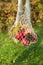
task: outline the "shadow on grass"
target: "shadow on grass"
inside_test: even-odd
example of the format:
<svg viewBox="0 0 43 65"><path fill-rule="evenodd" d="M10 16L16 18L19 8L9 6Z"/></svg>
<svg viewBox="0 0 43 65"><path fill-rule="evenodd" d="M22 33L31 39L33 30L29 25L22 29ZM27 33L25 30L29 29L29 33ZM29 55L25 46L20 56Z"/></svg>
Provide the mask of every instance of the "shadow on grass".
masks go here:
<svg viewBox="0 0 43 65"><path fill-rule="evenodd" d="M40 50L43 50L43 48L42 48L43 46L40 45L41 42L42 40L43 39L42 36L43 34L40 33L42 32L43 29L43 26L36 26L38 28L39 32L37 32L37 35L38 35L38 40L37 43L34 44L32 44L27 49L24 50L23 53L20 56L18 56L18 58L16 60L15 63L13 63L14 65L22 65L23 61L25 61L27 59L28 62L27 62L28 63L27 65L40 65L39 63L40 63L41 60L41 63L42 63L41 57L40 56L41 56ZM36 57L40 57L39 61L37 62L37 60L32 62L31 60L35 59ZM30 59L29 61L28 59ZM36 63L34 64L34 62ZM33 57L32 57L33 56ZM41 65L42 65L42 64Z"/></svg>

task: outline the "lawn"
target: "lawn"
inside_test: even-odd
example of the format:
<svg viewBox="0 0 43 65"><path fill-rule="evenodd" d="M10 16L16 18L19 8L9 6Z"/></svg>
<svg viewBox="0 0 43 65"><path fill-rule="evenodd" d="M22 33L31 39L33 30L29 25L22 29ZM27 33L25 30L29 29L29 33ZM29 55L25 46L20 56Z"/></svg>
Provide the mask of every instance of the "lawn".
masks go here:
<svg viewBox="0 0 43 65"><path fill-rule="evenodd" d="M30 46L26 46L26 47L21 44L22 43L17 44L16 45L12 39L11 39L7 33L0 33L0 65L43 65L43 25L41 24L36 24L38 25L33 25L34 28L36 33L37 33L38 37L38 39L37 43L31 44Z"/></svg>

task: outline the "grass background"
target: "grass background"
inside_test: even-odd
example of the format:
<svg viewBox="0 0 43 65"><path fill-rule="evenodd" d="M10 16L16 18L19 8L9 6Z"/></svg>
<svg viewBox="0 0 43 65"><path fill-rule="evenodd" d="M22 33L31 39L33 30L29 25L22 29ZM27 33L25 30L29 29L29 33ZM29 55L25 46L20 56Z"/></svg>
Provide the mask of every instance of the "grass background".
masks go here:
<svg viewBox="0 0 43 65"><path fill-rule="evenodd" d="M13 25L15 18L16 20L17 6L17 2L16 1L18 0L0 0L0 33L1 31L0 36L0 65L43 65L43 0L31 0L30 4L31 3L32 10L32 14L31 18L32 18L33 27L38 36L38 40L36 43L29 45L31 46L26 46L26 47L21 44L22 43L15 44L12 38L11 39L7 32L8 31L10 26L12 26L12 23ZM12 2L9 2L10 1ZM4 32L1 32L2 31Z"/></svg>
<svg viewBox="0 0 43 65"><path fill-rule="evenodd" d="M39 24L35 25L37 24L33 25L34 29L38 36L38 40L37 43L31 44L30 46L26 46L26 47L21 44L22 43L15 44L13 40L9 37L8 33L2 33L4 32L0 33L0 65L43 65L43 25L41 24Z"/></svg>

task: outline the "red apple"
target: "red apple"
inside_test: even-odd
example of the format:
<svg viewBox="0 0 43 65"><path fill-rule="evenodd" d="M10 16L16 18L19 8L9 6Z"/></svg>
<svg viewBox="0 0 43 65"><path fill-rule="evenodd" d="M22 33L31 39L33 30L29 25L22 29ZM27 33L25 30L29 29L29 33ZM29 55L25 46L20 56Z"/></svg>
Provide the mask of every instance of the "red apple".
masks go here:
<svg viewBox="0 0 43 65"><path fill-rule="evenodd" d="M23 38L23 36L21 36L21 41Z"/></svg>
<svg viewBox="0 0 43 65"><path fill-rule="evenodd" d="M29 43L30 42L25 39L27 38L23 38L22 40L22 44L25 46L27 46Z"/></svg>
<svg viewBox="0 0 43 65"><path fill-rule="evenodd" d="M16 36L14 37L18 39L20 38L20 36L19 31Z"/></svg>
<svg viewBox="0 0 43 65"><path fill-rule="evenodd" d="M15 38L19 39L19 35L16 35Z"/></svg>
<svg viewBox="0 0 43 65"><path fill-rule="evenodd" d="M22 36L22 32L20 32L18 33L20 37Z"/></svg>

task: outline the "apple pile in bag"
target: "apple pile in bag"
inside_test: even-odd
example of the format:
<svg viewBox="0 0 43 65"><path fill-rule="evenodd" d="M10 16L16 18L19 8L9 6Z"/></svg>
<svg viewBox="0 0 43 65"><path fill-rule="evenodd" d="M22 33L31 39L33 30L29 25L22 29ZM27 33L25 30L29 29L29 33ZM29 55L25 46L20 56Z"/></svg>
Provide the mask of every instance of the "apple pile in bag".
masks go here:
<svg viewBox="0 0 43 65"><path fill-rule="evenodd" d="M12 34L14 38L15 40L16 38L16 42L18 40L19 41L25 46L29 45L31 42L36 42L37 40L37 35L32 33L32 30L27 28L24 24L23 27L19 21L17 25L17 26L13 28L13 30Z"/></svg>

